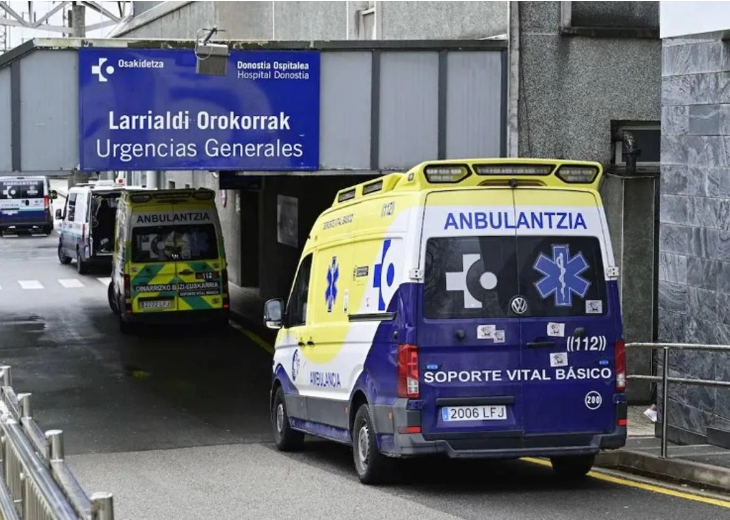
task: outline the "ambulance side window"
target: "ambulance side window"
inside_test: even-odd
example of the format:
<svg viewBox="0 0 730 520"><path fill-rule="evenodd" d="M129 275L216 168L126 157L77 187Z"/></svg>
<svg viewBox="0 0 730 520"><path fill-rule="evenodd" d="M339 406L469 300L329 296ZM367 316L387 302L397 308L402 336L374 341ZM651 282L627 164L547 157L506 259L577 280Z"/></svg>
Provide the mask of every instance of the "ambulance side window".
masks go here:
<svg viewBox="0 0 730 520"><path fill-rule="evenodd" d="M302 261L299 268L291 295L286 309L287 327L293 327L306 325L307 307L312 261L312 254L308 254Z"/></svg>
<svg viewBox="0 0 730 520"><path fill-rule="evenodd" d="M70 193L67 200L66 219L67 221L72 222L74 221L77 193Z"/></svg>

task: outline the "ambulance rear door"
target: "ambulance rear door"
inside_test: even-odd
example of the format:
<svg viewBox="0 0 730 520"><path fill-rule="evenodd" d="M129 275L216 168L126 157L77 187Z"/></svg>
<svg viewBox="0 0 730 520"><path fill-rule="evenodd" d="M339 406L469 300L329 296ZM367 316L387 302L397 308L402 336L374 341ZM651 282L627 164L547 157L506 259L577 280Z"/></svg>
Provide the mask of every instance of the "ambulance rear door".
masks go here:
<svg viewBox="0 0 730 520"><path fill-rule="evenodd" d="M606 279L606 268L612 261L605 223L597 197L590 191L517 188L514 192L517 221L516 253L520 294L525 304L521 314L522 364L530 372L523 383L523 425L525 435L610 433L616 428L614 345L620 338L620 322L616 287L612 290Z"/></svg>
<svg viewBox="0 0 730 520"><path fill-rule="evenodd" d="M177 269L177 250L174 229L169 222L175 206L169 203L159 203L146 205L132 206L131 229L130 286L134 313L157 312L172 312L178 310Z"/></svg>

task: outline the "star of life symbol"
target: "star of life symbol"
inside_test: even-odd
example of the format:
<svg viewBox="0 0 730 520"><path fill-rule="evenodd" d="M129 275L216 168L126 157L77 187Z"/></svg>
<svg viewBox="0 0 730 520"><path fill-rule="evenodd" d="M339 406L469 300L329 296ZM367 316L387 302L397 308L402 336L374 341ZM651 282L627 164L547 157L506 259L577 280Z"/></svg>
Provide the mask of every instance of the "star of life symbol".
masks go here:
<svg viewBox="0 0 730 520"><path fill-rule="evenodd" d="M590 267L581 252L570 258L569 245L552 245L552 259L541 253L534 264L533 268L545 276L534 284L543 300L553 294L556 307L572 307L572 293L584 298L591 284L580 275Z"/></svg>
<svg viewBox="0 0 730 520"><path fill-rule="evenodd" d="M327 286L325 295L327 306L327 312L331 313L337 296L337 281L339 277L339 267L336 257L332 257L332 261L327 271Z"/></svg>
<svg viewBox="0 0 730 520"><path fill-rule="evenodd" d="M108 82L106 75L112 75L115 70L112 65L108 65L104 68L104 64L107 60L107 58L99 58L97 65L92 65L91 70L91 74L97 76L99 82Z"/></svg>
<svg viewBox="0 0 730 520"><path fill-rule="evenodd" d="M482 308L481 302L474 297L467 287L467 274L474 264L478 262L481 258L481 254L464 254L462 257L462 271L446 273L446 291L462 291L464 300L464 308ZM495 274L490 272L483 272L479 279L480 285L486 290L491 290L495 288L497 284L497 278Z"/></svg>

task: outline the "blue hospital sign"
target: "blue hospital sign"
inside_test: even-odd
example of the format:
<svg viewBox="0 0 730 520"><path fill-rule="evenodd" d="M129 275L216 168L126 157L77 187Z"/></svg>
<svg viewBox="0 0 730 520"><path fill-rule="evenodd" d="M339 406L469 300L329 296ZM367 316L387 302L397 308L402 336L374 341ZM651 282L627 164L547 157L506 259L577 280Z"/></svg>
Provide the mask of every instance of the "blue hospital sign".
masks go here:
<svg viewBox="0 0 730 520"><path fill-rule="evenodd" d="M319 124L320 56L318 51L231 51L226 77L196 74L196 56L192 50L172 50L83 48L79 50L80 166L82 170L245 170L253 171L317 170L319 166Z"/></svg>

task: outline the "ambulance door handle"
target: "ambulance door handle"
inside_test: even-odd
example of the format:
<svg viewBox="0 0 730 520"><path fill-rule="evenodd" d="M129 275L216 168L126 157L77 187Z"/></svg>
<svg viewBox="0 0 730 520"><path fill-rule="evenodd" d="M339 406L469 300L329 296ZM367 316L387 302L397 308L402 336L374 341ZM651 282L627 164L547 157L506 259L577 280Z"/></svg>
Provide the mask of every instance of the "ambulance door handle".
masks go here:
<svg viewBox="0 0 730 520"><path fill-rule="evenodd" d="M307 340L307 345L309 346L313 346L316 344L313 341L309 340L308 342Z"/></svg>
<svg viewBox="0 0 730 520"><path fill-rule="evenodd" d="M298 341L298 346L302 348L305 346L305 343L301 341L299 343Z"/></svg>
<svg viewBox="0 0 730 520"><path fill-rule="evenodd" d="M536 341L534 342L529 342L528 341L527 346L531 348L546 348L553 347L556 345L555 341Z"/></svg>

